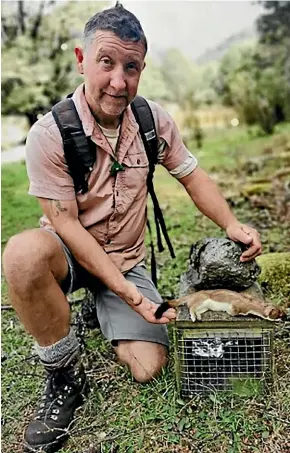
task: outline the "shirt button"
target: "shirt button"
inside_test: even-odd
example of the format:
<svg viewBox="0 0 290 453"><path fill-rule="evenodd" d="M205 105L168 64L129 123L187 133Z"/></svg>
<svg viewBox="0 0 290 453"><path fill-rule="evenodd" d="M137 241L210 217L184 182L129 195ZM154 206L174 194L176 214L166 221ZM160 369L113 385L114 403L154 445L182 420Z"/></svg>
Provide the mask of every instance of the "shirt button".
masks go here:
<svg viewBox="0 0 290 453"><path fill-rule="evenodd" d="M111 243L111 239L108 238L106 241L106 244L110 244Z"/></svg>
<svg viewBox="0 0 290 453"><path fill-rule="evenodd" d="M140 159L137 159L137 164L140 164Z"/></svg>

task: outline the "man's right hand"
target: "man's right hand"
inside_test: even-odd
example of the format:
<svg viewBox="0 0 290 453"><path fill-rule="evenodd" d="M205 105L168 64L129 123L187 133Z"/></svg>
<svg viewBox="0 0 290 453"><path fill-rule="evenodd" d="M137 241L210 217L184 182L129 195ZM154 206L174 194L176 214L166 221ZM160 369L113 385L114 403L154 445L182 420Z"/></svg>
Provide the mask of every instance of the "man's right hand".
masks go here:
<svg viewBox="0 0 290 453"><path fill-rule="evenodd" d="M92 235L81 225L78 215L78 208L76 200L62 201L39 198L40 204L44 213L49 219L55 230L60 236L71 251L80 265L98 278L111 290L127 303L134 310L149 322L159 324L165 324L176 318L175 309L169 309L163 314L162 318L157 320L154 315L159 305L152 302L141 294L133 283L126 280L124 276Z"/></svg>
<svg viewBox="0 0 290 453"><path fill-rule="evenodd" d="M159 305L151 301L140 293L137 288L133 283L127 281L128 284L126 294L124 297L124 299L133 310L140 314L143 318L149 322L157 324L166 324L175 319L176 317L176 311L172 308L168 309L162 316L160 319L156 319L154 315Z"/></svg>

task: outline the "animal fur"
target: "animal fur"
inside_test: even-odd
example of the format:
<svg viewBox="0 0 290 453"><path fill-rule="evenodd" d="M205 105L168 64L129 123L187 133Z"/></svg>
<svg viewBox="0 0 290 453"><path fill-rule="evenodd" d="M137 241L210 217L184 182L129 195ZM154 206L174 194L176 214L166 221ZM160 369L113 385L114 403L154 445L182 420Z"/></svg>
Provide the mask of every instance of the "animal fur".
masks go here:
<svg viewBox="0 0 290 453"><path fill-rule="evenodd" d="M165 311L171 307L175 308L186 303L189 309L192 321L201 320L201 315L209 310L214 311L221 311L233 316L241 315L245 316L251 314L272 321L286 318L286 313L280 308L270 304L268 304L248 294L243 294L228 290L222 289L218 289L214 290L204 290L173 300L162 303L155 312L156 319L160 319Z"/></svg>

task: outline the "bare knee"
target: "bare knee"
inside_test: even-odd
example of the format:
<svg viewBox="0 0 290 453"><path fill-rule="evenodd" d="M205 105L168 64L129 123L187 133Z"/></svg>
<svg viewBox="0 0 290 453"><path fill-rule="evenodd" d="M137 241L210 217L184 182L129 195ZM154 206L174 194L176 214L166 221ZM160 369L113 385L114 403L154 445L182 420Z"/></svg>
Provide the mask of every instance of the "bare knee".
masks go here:
<svg viewBox="0 0 290 453"><path fill-rule="evenodd" d="M148 342L134 341L119 341L118 347L116 349L117 355L121 363L128 366L135 380L141 383L145 383L148 382L159 375L161 371L166 365L168 360L168 356L166 347L160 344Z"/></svg>
<svg viewBox="0 0 290 453"><path fill-rule="evenodd" d="M51 233L38 229L25 231L10 238L5 248L2 259L4 275L9 285L11 282L14 285L20 284L24 290L24 286L28 286L33 282L37 282L41 276L48 272L53 267L52 262L57 254L60 258L61 251L61 247L57 239ZM59 278L65 278L67 270L65 256L62 261L58 259L59 264L56 273L62 273Z"/></svg>

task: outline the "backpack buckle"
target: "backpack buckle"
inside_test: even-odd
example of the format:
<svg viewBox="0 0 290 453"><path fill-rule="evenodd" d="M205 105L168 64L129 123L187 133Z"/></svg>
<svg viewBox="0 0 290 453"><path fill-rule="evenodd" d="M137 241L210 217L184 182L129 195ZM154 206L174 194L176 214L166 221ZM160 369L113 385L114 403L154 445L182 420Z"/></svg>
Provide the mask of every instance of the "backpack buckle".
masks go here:
<svg viewBox="0 0 290 453"><path fill-rule="evenodd" d="M147 141L152 140L156 138L156 135L154 129L151 129L153 130L144 133L145 136Z"/></svg>

